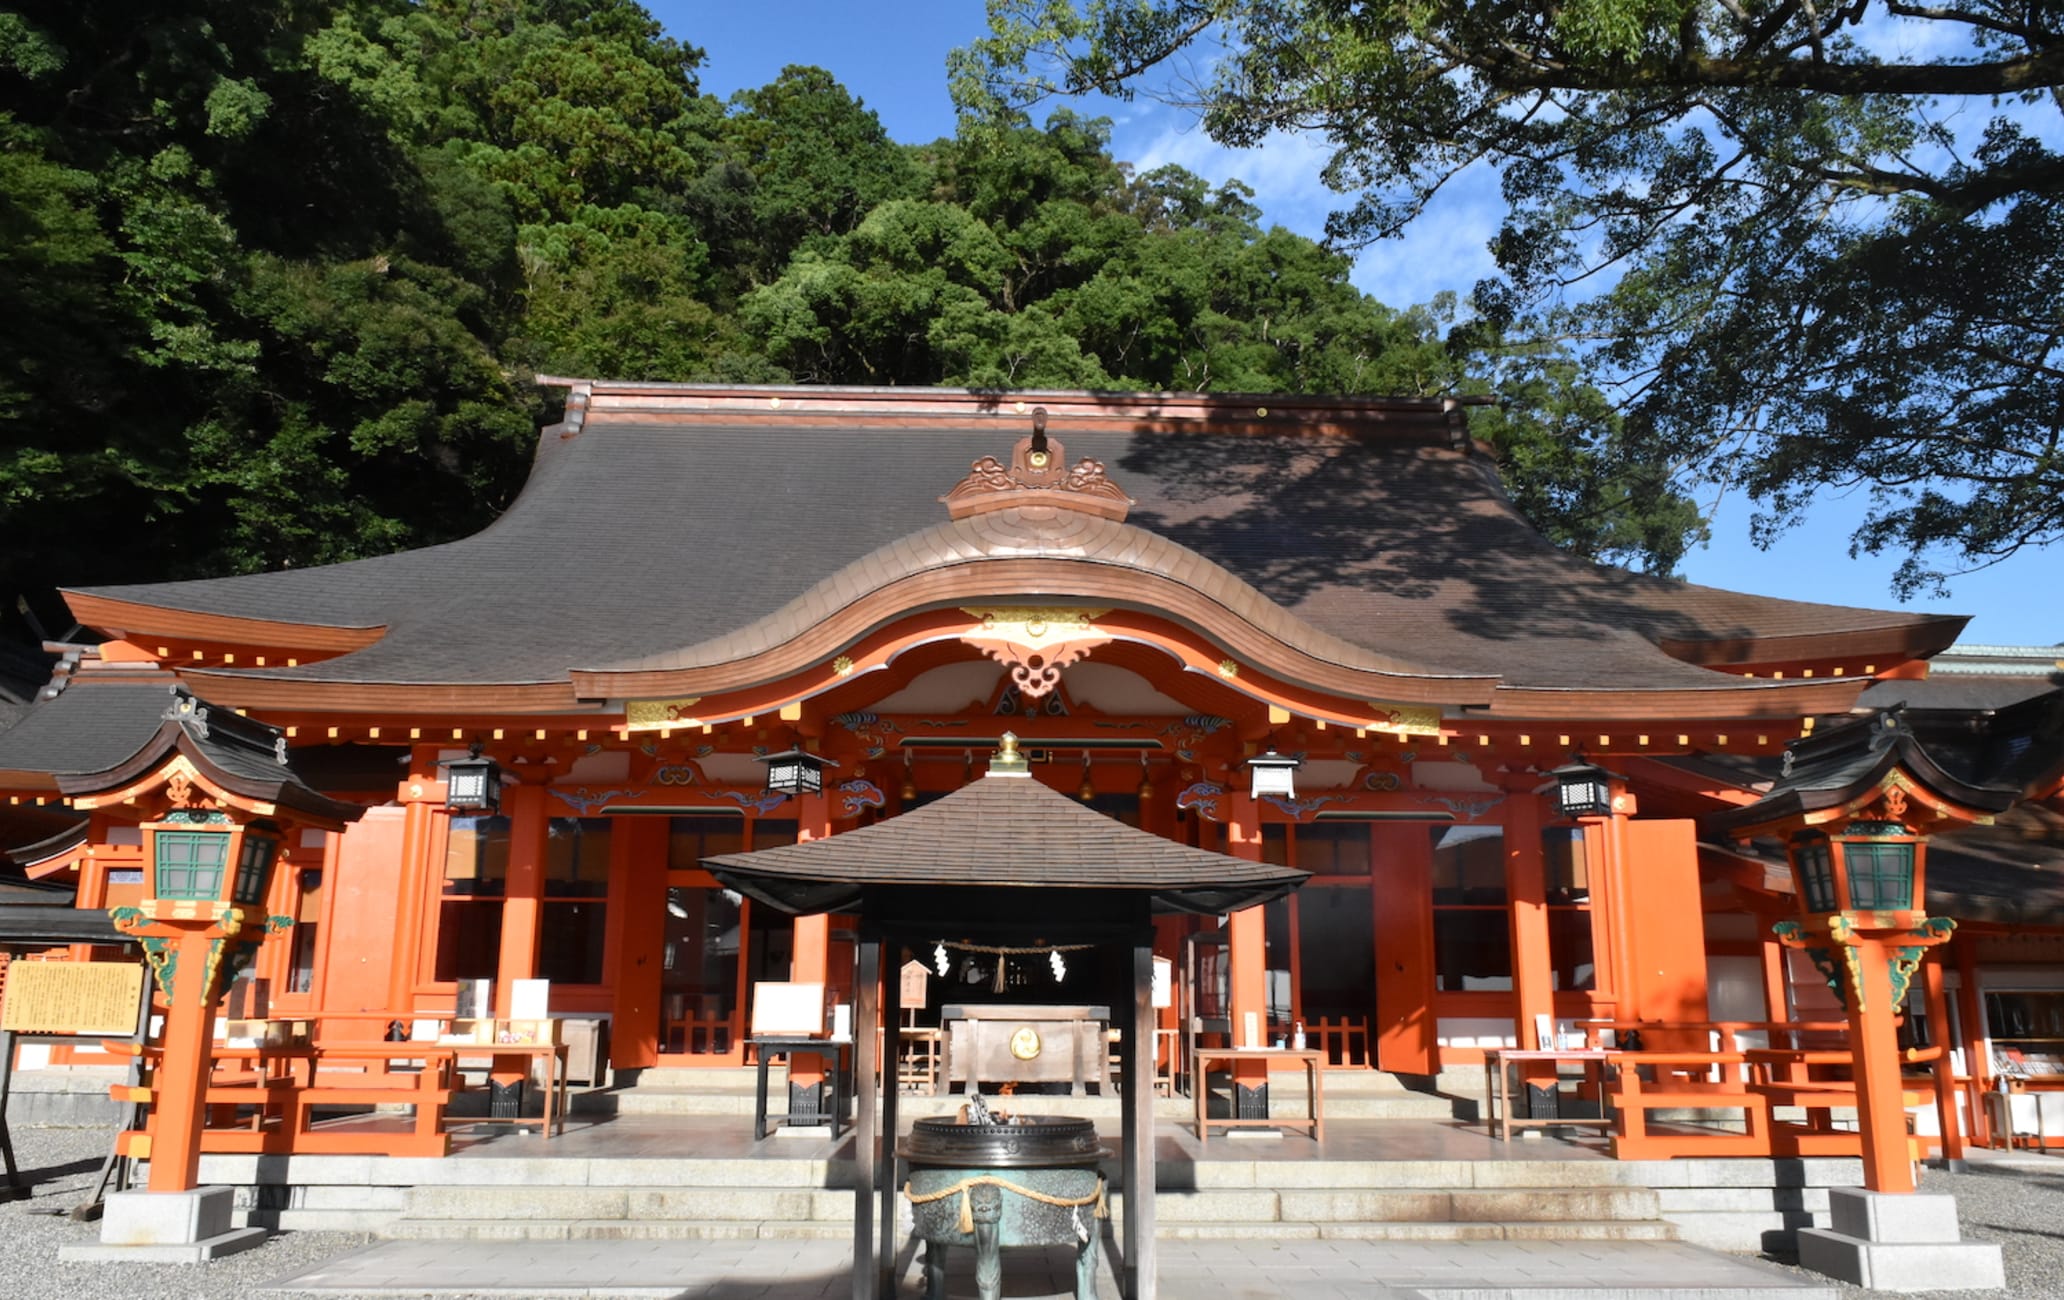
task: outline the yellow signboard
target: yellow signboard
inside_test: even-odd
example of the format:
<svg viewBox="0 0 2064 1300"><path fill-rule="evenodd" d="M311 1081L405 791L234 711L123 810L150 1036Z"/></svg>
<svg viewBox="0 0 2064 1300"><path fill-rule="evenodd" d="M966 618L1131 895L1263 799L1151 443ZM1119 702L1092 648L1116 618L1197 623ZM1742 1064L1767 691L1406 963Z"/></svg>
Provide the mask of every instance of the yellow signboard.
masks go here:
<svg viewBox="0 0 2064 1300"><path fill-rule="evenodd" d="M15 962L8 964L0 1010L0 1029L29 1034L90 1035L128 1035L136 1031L140 1002L147 988L142 964L119 962Z"/></svg>

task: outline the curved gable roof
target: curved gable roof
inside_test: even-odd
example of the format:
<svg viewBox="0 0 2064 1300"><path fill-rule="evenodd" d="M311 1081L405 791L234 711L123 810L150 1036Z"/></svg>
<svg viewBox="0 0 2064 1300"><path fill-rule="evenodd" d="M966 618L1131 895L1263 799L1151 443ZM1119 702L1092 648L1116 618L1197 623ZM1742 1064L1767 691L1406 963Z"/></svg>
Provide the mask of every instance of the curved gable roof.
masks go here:
<svg viewBox="0 0 2064 1300"><path fill-rule="evenodd" d="M563 683L571 673L740 645L837 583L842 569L887 550L956 541L940 500L976 458L1003 452L1027 423L988 395L903 391L747 390L665 385L594 385L583 419L546 431L530 483L510 510L482 533L450 544L339 565L191 582L90 589L70 594L82 622L139 635L178 620L243 619L335 630L383 629L368 645L300 668L232 670L207 675L376 684ZM1262 419L1250 400L1060 395L1038 399L1061 410L1070 455L1099 459L1133 500L1121 543L1197 557L1226 593L1244 587L1265 599L1240 617L1289 629L1336 654L1443 676L1498 678L1506 687L1550 691L1762 688L1694 666L1686 659L1753 661L1760 645L1891 659L1931 652L1952 640L1962 620L1759 598L1599 567L1556 549L1524 522L1435 402L1304 403Z"/></svg>

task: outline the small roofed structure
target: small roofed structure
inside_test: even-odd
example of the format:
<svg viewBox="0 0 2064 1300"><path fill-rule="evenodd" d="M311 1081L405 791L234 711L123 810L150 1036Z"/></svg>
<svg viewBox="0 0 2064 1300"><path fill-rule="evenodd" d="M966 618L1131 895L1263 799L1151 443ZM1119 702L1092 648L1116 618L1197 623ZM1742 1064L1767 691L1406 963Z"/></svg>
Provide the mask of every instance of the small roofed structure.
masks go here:
<svg viewBox="0 0 2064 1300"><path fill-rule="evenodd" d="M1007 732L987 777L896 818L822 840L707 858L702 861L725 885L789 913L863 911L878 922L892 919L882 905L901 895L908 901L941 889L1114 891L1147 897L1154 910L1216 915L1281 898L1309 873L1195 848L1126 825L1030 778L1015 736ZM998 905L1015 914L1021 907L1042 908L1037 899L1015 898Z"/></svg>
<svg viewBox="0 0 2064 1300"><path fill-rule="evenodd" d="M898 1052L898 980L880 980L883 941L979 933L986 937L1035 939L1063 925L1071 938L1125 944L1132 949L1133 1015L1119 1018L1124 1079L1121 1138L1125 1205L1121 1281L1128 1300L1154 1297L1153 942L1151 915L1155 909L1215 914L1267 901L1293 890L1309 876L1304 871L1184 846L1127 826L1033 780L1013 734L1006 732L985 778L898 818L827 839L702 859L723 884L787 912L845 911L859 914L854 1028L857 1086L854 1296L892 1295L894 1266L896 1089L882 1091L878 1126L874 1093L876 1025L883 1026L889 1060Z"/></svg>

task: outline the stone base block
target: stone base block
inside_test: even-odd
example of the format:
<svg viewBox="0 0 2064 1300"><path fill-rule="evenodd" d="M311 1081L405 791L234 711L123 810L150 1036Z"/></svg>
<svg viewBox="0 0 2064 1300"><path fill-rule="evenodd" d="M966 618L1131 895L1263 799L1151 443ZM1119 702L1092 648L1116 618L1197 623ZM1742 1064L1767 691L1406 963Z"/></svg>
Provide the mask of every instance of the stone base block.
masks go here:
<svg viewBox="0 0 2064 1300"><path fill-rule="evenodd" d="M1956 1242L1961 1239L1954 1196L1938 1193L1885 1194L1849 1188L1832 1190L1828 1196L1830 1226L1837 1233L1872 1242L1911 1244Z"/></svg>
<svg viewBox="0 0 2064 1300"><path fill-rule="evenodd" d="M111 1194L105 1199L100 1241L97 1245L73 1245L60 1247L60 1258L69 1261L114 1261L196 1263L245 1250L264 1242L266 1229L232 1227L234 1188L213 1186L178 1192L129 1191Z"/></svg>
<svg viewBox="0 0 2064 1300"><path fill-rule="evenodd" d="M1889 1243L1868 1241L1823 1229L1801 1229L1798 1234L1799 1261L1803 1267L1869 1289L1898 1292L2003 1289L2005 1285L2002 1251L1998 1243L1961 1242Z"/></svg>
<svg viewBox="0 0 2064 1300"><path fill-rule="evenodd" d="M1279 1141L1285 1136L1281 1129L1256 1127L1254 1128L1238 1128L1226 1130L1222 1135L1229 1140L1238 1141Z"/></svg>
<svg viewBox="0 0 2064 1300"><path fill-rule="evenodd" d="M198 1242L149 1245L74 1244L61 1246L58 1253L62 1262L155 1263L201 1263L257 1247L266 1240L268 1233L264 1228L235 1229Z"/></svg>
<svg viewBox="0 0 2064 1300"><path fill-rule="evenodd" d="M1800 1265L1865 1288L1902 1292L2001 1289L2006 1285L2001 1247L1995 1243L1961 1242L1954 1197L1944 1194L1889 1194L1839 1187L1829 1191L1830 1229L1802 1228L1797 1235Z"/></svg>

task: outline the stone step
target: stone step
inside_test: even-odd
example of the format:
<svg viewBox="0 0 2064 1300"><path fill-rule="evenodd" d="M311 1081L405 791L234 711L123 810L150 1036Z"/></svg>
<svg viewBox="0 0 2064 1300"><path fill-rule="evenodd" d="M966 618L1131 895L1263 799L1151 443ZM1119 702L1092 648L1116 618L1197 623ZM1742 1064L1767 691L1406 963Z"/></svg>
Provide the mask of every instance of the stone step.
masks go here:
<svg viewBox="0 0 2064 1300"><path fill-rule="evenodd" d="M1162 1240L1349 1240L1447 1241L1520 1240L1547 1241L1663 1241L1677 1239L1673 1225L1658 1221L1383 1222L1337 1223L1166 1221L1157 1222L1155 1237ZM474 1219L470 1220L400 1220L384 1226L377 1235L392 1240L483 1241L841 1239L851 1234L851 1221L802 1222L778 1220L589 1220L521 1221Z"/></svg>
<svg viewBox="0 0 2064 1300"><path fill-rule="evenodd" d="M1454 1242L1496 1240L1571 1241L1675 1241L1675 1226L1663 1221L1452 1221L1430 1221L1318 1223L1156 1222L1156 1238L1164 1240L1377 1240Z"/></svg>
<svg viewBox="0 0 2064 1300"><path fill-rule="evenodd" d="M1166 1223L1308 1224L1641 1221L1660 1217L1654 1190L1632 1187L1478 1189L1414 1189L1233 1187L1161 1192L1156 1199L1157 1219ZM853 1199L850 1190L801 1187L548 1187L516 1186L416 1187L400 1221L414 1223L490 1220L507 1224L586 1221L659 1222L678 1220L714 1223L798 1222L851 1223Z"/></svg>
<svg viewBox="0 0 2064 1300"><path fill-rule="evenodd" d="M754 1109L754 1094L710 1090L640 1087L634 1089L578 1094L571 1099L570 1112L576 1115L692 1115L751 1116ZM1329 1086L1325 1094L1325 1111L1328 1119L1453 1119L1454 1101L1445 1097L1402 1090L1336 1094ZM1119 1097L1020 1095L992 1104L1024 1114L1067 1114L1116 1119L1122 1106ZM957 1095L899 1097L898 1108L903 1117L956 1115L966 1099ZM1195 1103L1187 1097L1157 1097L1154 1110L1158 1119L1172 1124L1192 1118ZM1304 1111L1303 1091L1277 1088L1271 1088L1272 1113L1287 1119ZM770 1096L770 1107L778 1113L783 1102Z"/></svg>

